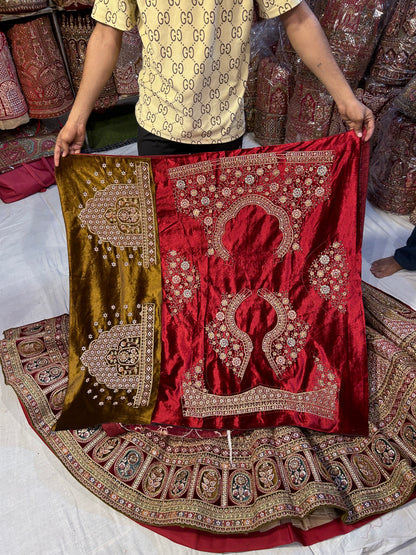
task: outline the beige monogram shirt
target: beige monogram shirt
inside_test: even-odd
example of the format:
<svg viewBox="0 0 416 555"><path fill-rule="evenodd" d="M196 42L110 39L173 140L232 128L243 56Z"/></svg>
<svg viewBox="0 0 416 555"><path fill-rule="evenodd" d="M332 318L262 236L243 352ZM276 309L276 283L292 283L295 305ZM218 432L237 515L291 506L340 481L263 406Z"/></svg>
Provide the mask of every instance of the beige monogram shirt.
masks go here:
<svg viewBox="0 0 416 555"><path fill-rule="evenodd" d="M250 33L253 10L253 0L95 0L92 16L98 21L121 30L130 30L137 24L143 43L143 66L139 76L139 100L136 106L137 121L142 127L156 135L173 141L196 144L221 143L234 140L242 136L245 130L243 98L247 79L250 54ZM265 18L271 18L290 10L302 0L258 0L260 15Z"/></svg>

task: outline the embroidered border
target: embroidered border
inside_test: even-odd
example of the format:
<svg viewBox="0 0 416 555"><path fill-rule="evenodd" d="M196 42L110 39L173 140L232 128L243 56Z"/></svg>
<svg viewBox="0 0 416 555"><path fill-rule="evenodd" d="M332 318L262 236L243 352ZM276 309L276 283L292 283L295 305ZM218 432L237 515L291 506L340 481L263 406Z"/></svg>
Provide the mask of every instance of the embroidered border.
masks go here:
<svg viewBox="0 0 416 555"><path fill-rule="evenodd" d="M270 388L263 386L257 386L246 392L230 396L220 396L203 391L190 384L183 383L183 416L204 418L214 416L224 416L245 414L264 411L291 410L301 413L308 413L332 420L336 419L336 405L338 389L335 383L319 390L297 393L293 393L288 391Z"/></svg>

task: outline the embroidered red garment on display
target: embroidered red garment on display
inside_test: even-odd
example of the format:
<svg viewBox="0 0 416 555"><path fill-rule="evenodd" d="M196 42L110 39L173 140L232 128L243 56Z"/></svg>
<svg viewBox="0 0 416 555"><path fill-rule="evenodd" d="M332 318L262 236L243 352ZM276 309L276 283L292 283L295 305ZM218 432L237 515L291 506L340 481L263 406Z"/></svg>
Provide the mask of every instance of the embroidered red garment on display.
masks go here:
<svg viewBox="0 0 416 555"><path fill-rule="evenodd" d="M27 105L19 83L15 67L7 42L5 34L0 31L0 130L13 129L28 122L29 118Z"/></svg>
<svg viewBox="0 0 416 555"><path fill-rule="evenodd" d="M6 331L4 340L0 342L0 356L6 382L13 387L33 428L69 472L94 495L123 514L182 545L220 553L270 548L296 541L308 545L349 531L379 514L395 509L408 500L416 485L416 365L414 345L416 336L416 312L374 288L362 284L367 323L369 372L369 433L365 436L334 435L288 426L236 432L203 431L155 425L130 427L111 425L53 432L52 428L61 410L68 378L68 316L64 315Z"/></svg>
<svg viewBox="0 0 416 555"><path fill-rule="evenodd" d="M95 24L89 13L61 13L59 20L60 29L72 79L75 90L78 91L80 85L85 59L87 44ZM118 101L118 97L113 76L111 76L102 90L94 106L94 109L101 110L114 106Z"/></svg>
<svg viewBox="0 0 416 555"><path fill-rule="evenodd" d="M20 82L29 108L29 114L31 118L55 118L68 112L73 104L73 96L58 45L55 39L50 21L46 15L23 23L15 24L7 33Z"/></svg>
<svg viewBox="0 0 416 555"><path fill-rule="evenodd" d="M368 393L364 323L360 279L360 250L366 189L368 147L351 132L307 143L248 149L241 151L147 159L135 157L73 156L62 160L57 177L67 227L71 267L71 327L71 359L68 394L58 429L115 421L127 424L145 423L144 416L149 413L150 394L135 394L141 410L132 410L131 388L138 383L158 383L158 369L152 381L147 361L159 356L153 347L161 342L160 383L151 422L207 429L245 429L292 424L323 431L359 434L367 433ZM150 298L154 309L151 323L135 306ZM99 377L103 374L131 375L123 386L110 385L115 381ZM160 319L157 297L159 259L161 266L163 300ZM127 284L139 277L140 298L131 298ZM143 339L131 337L131 330L146 322L147 329L140 332ZM153 189L156 193L156 215L151 212ZM107 370L93 366L97 354ZM123 363L127 349L136 362ZM107 283L120 283L120 289L108 290ZM146 360L139 354L147 343ZM153 262L145 266L150 251Z"/></svg>
<svg viewBox="0 0 416 555"><path fill-rule="evenodd" d="M368 396L364 324L360 280L361 259L360 252L366 182L367 147L350 131L342 135L305 143L259 148L233 153L168 158L152 162L157 189L157 210L163 283L161 388L153 417L154 422L218 429L244 429L288 423L331 432L366 433Z"/></svg>

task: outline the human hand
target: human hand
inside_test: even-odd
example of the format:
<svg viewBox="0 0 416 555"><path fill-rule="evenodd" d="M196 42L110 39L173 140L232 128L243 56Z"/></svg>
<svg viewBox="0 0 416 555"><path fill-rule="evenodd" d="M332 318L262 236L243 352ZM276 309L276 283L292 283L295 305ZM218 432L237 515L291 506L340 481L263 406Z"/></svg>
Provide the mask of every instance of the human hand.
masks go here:
<svg viewBox="0 0 416 555"><path fill-rule="evenodd" d="M337 105L341 117L350 130L354 130L358 137L363 137L363 129L365 129L364 141L369 141L374 132L375 124L374 116L371 110L355 97L348 103L342 106Z"/></svg>
<svg viewBox="0 0 416 555"><path fill-rule="evenodd" d="M79 154L84 143L86 132L85 125L73 124L68 121L58 135L55 146L54 153L54 162L56 167L58 168L61 156L65 157L69 154Z"/></svg>

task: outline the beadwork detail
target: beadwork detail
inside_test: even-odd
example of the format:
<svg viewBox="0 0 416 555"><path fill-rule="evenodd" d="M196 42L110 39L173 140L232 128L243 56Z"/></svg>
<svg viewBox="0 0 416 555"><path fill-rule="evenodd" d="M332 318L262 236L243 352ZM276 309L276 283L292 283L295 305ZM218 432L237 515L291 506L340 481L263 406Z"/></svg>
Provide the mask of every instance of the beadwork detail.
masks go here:
<svg viewBox="0 0 416 555"><path fill-rule="evenodd" d="M308 413L333 420L336 418L336 410L339 387L332 372L327 372L323 375L330 375L333 379L327 379L324 387L316 387L311 391L296 393L284 390L271 388L261 385L244 392L227 396L216 395L209 392L204 383L203 371L204 363L201 359L198 364L185 374L190 377L183 385L182 409L184 416L205 418L212 416L221 416L245 414L261 411L292 410L302 413ZM319 372L323 374L323 367L316 356L315 361Z"/></svg>
<svg viewBox="0 0 416 555"><path fill-rule="evenodd" d="M79 216L82 224L86 225L91 233L97 235L100 241L105 241L116 247L140 247L142 251L143 266L147 268L156 264L156 222L151 187L149 162L135 163L135 174L136 179L134 183L110 183L102 190L96 191L93 197L87 200L84 208L80 211Z"/></svg>
<svg viewBox="0 0 416 555"><path fill-rule="evenodd" d="M260 289L258 295L268 301L275 311L277 316L277 321L275 327L270 331L265 334L262 343L263 350L269 363L279 378L294 362L299 354L302 350L307 338L309 327L307 323L300 321L288 298L283 294Z"/></svg>
<svg viewBox="0 0 416 555"><path fill-rule="evenodd" d="M309 279L312 286L320 296L332 304L335 308L341 312L345 312L347 303L349 270L347 264L347 258L345 250L340 242L334 242L314 259L309 269Z"/></svg>
<svg viewBox="0 0 416 555"><path fill-rule="evenodd" d="M206 326L206 331L210 342L220 359L227 367L231 369L240 380L243 378L246 369L253 349L252 341L247 333L238 328L235 318L235 314L242 303L252 294L250 290L246 289L234 295L223 295L221 305L217 311L215 319Z"/></svg>
<svg viewBox="0 0 416 555"><path fill-rule="evenodd" d="M149 402L152 388L153 376L154 321L155 315L155 305L149 303L142 305L141 324L131 324L115 325L108 331L103 331L98 338L92 341L87 349L80 357L82 364L86 366L91 376L95 377L98 383L102 383L111 389L137 389L134 401L134 406L147 406Z"/></svg>
<svg viewBox="0 0 416 555"><path fill-rule="evenodd" d="M164 289L165 297L169 310L170 314L176 314L183 310L184 306L188 303L192 301L200 287L200 276L195 266L183 255L179 252L174 250L169 252L166 258L164 277Z"/></svg>
<svg viewBox="0 0 416 555"><path fill-rule="evenodd" d="M208 161L171 168L168 172L172 187L177 210L201 222L204 228L208 243L208 256L215 255L230 263L231 257L222 240L227 222L236 217L243 207L253 205L262 207L267 213L276 216L283 239L273 254L280 260L290 250L299 250L299 236L303 219L315 207L330 196L331 168L335 156L332 151L310 151L297 153L291 152L282 154L272 153L264 153L241 156L220 158L216 162Z"/></svg>

